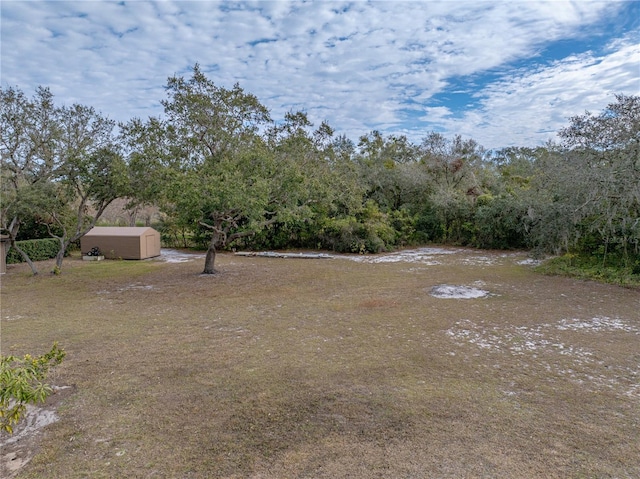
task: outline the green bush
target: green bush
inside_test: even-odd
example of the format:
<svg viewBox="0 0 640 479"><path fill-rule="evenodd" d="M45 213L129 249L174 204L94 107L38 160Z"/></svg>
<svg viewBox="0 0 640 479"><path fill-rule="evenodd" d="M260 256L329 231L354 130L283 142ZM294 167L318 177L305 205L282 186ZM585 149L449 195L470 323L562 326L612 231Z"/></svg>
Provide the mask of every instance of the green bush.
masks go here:
<svg viewBox="0 0 640 479"><path fill-rule="evenodd" d="M417 220L417 216L412 214L406 209L403 208L398 210L394 210L389 214L391 226L395 231L397 237L395 241L396 245L403 246L422 243L422 235L417 232L416 228Z"/></svg>
<svg viewBox="0 0 640 479"><path fill-rule="evenodd" d="M29 257L33 261L41 261L53 258L57 255L60 245L60 244L56 239L50 238L45 239L41 239L18 241L17 244ZM7 264L23 263L23 258L15 248L11 248L8 253L6 259Z"/></svg>
<svg viewBox="0 0 640 479"><path fill-rule="evenodd" d="M442 241L445 237L445 228L439 217L437 209L429 203L427 203L417 212L415 222L415 237L417 242L427 243L428 242L437 242Z"/></svg>
<svg viewBox="0 0 640 479"><path fill-rule="evenodd" d="M622 260L618 261L615 266L605 265L602 264L602 259L594 255L568 253L561 256L550 259L546 261L536 268L536 271L545 274L567 276L582 279L591 280L633 287L640 287L640 268L637 269L637 263L627 267L622 266Z"/></svg>
<svg viewBox="0 0 640 479"><path fill-rule="evenodd" d="M352 217L345 218L325 218L318 234L318 240L320 248L341 252L359 252L360 249L364 249L361 239L357 233L358 227L358 223L356 219Z"/></svg>
<svg viewBox="0 0 640 479"><path fill-rule="evenodd" d="M392 227L379 219L371 218L363 221L353 217L333 218L326 219L320 232L318 240L322 248L345 253L376 253L391 249L394 244L396 232Z"/></svg>
<svg viewBox="0 0 640 479"><path fill-rule="evenodd" d="M483 195L478 198L478 206L475 211L474 221L474 240L471 244L476 247L498 249L523 248L527 247L527 239L523 219L526 214L526 206L519 204L516 198L506 197L490 197L490 195Z"/></svg>
<svg viewBox="0 0 640 479"><path fill-rule="evenodd" d="M67 353L55 343L50 351L40 356L36 357L27 354L22 358L0 355L0 430L12 434L14 425L18 423L26 411L26 405L44 401L52 391L51 387L43 382L51 368L61 363Z"/></svg>
<svg viewBox="0 0 640 479"><path fill-rule="evenodd" d="M316 222L303 219L298 220L291 220L287 222L277 222L269 225L259 231L254 235L243 238L237 243L239 247L258 250L273 249L304 248L314 248L319 247L318 232L320 227Z"/></svg>

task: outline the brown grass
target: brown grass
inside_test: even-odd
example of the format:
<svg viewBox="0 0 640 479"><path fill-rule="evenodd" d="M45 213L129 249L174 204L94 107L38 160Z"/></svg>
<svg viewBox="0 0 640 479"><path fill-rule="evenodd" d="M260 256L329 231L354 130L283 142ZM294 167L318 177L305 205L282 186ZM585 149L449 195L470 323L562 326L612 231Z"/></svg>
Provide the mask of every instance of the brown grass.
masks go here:
<svg viewBox="0 0 640 479"><path fill-rule="evenodd" d="M65 262L63 275L31 277L24 266L12 266L2 279L1 344L3 354L41 353L57 340L69 353L53 378L56 385L76 388L58 406L59 421L47 427L39 439L37 453L17 477L102 478L132 477L207 478L531 478L640 477L640 296L637 291L565 278L540 276L515 261L523 257L481 251L439 256L442 264L429 266L406 263L358 263L342 259L304 260L220 255L216 277L199 276L203 260L179 264L113 261L86 263L74 258ZM479 286L493 293L489 298L466 300L439 299L428 295L432 286L442 283ZM595 318L609 318L600 329L574 326Z"/></svg>

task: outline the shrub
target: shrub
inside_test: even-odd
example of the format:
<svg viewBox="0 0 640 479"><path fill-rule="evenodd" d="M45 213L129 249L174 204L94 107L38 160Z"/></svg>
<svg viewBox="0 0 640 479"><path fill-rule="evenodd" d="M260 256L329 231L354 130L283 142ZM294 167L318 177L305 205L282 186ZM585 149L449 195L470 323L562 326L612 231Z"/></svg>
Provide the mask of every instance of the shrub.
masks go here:
<svg viewBox="0 0 640 479"><path fill-rule="evenodd" d="M60 243L55 239L51 238L41 239L18 241L17 244L29 257L33 261L41 261L53 258L56 256L60 247ZM19 263L23 262L23 258L15 248L11 248L7 254L6 263L11 264Z"/></svg>
<svg viewBox="0 0 640 479"><path fill-rule="evenodd" d="M475 211L474 222L475 231L473 245L480 248L506 249L513 248L523 248L527 246L527 241L523 218L526 214L526 206L519 204L516 198L508 197L502 197L494 198L489 195L483 195L478 198L478 206Z"/></svg>
<svg viewBox="0 0 640 479"><path fill-rule="evenodd" d="M320 227L315 221L304 219L286 221L286 223L276 222L267 226L252 236L248 236L240 239L237 244L241 247L259 250L270 249L309 248L319 247L318 234Z"/></svg>
<svg viewBox="0 0 640 479"><path fill-rule="evenodd" d="M416 214L415 227L416 231L415 235L418 242L435 242L442 241L445 237L445 228L438 215L437 209L427 202Z"/></svg>
<svg viewBox="0 0 640 479"><path fill-rule="evenodd" d="M536 271L546 274L560 275L609 283L633 287L640 287L640 276L638 273L637 264L626 267L622 265L622 258L613 266L603 264L601 258L594 255L570 253L567 253L561 256L550 259L546 261L536 268Z"/></svg>
<svg viewBox="0 0 640 479"><path fill-rule="evenodd" d="M394 243L396 233L394 229L383 221L371 218L363 222L354 217L332 218L325 220L323 227L319 235L320 247L338 252L353 253L376 253L390 249Z"/></svg>
<svg viewBox="0 0 640 479"><path fill-rule="evenodd" d="M58 347L57 343L54 343L52 349L44 355L35 358L28 354L21 358L0 355L0 430L12 434L14 425L18 423L25 413L27 404L31 403L44 402L51 392L51 387L43 382L51 368L61 363L66 354L64 350Z"/></svg>
<svg viewBox="0 0 640 479"><path fill-rule="evenodd" d="M411 214L408 209L393 210L390 214L391 226L395 230L397 237L395 241L397 245L405 246L411 244L417 244L421 242L422 236L416 230L417 216Z"/></svg>
<svg viewBox="0 0 640 479"><path fill-rule="evenodd" d="M323 248L339 252L360 252L361 249L364 249L364 245L357 233L358 223L356 219L351 216L346 218L328 218L323 221L323 225L318 233L319 246Z"/></svg>

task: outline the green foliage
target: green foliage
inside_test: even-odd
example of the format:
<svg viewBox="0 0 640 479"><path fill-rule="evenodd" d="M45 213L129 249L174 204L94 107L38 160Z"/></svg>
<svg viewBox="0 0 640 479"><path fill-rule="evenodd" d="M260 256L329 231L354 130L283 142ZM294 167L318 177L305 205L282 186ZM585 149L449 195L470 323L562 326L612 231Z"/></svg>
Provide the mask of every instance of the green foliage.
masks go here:
<svg viewBox="0 0 640 479"><path fill-rule="evenodd" d="M150 225L160 233L161 237L161 243L162 247L173 248L184 248L195 247L192 237L193 235L189 226L181 224L172 217L167 216Z"/></svg>
<svg viewBox="0 0 640 479"><path fill-rule="evenodd" d="M630 263L632 255L638 254L638 243L640 239L640 124L640 97L616 95L616 103L610 104L600 115L586 114L572 118L569 126L559 132L565 147L561 165L554 165L551 177L559 187L558 197L569 209L565 220L572 224L575 231L570 246L574 248L584 234L590 237L589 244L597 237L605 255L613 247L624 256L626 264ZM559 194L564 190L566 195Z"/></svg>
<svg viewBox="0 0 640 479"><path fill-rule="evenodd" d="M307 221L303 219L292 220L286 223L275 223L267 227L243 245L253 248L283 248L300 247L326 249L338 252L353 253L375 253L389 250L396 246L399 242L408 243L413 232L413 218L406 213L396 212L389 214L381 212L377 204L370 200L357 213L350 215L341 215L335 216L317 215L315 221Z"/></svg>
<svg viewBox="0 0 640 479"><path fill-rule="evenodd" d="M191 78L170 77L167 84L167 99L162 101L166 119L151 119L145 124L135 119L122 129L131 149L130 158L132 182L137 185L147 184L141 191L140 201L156 201L174 222L173 233L169 228L165 233L165 239L176 238L175 227L187 231L196 244L208 243L208 251L204 273L212 273L216 249L225 247L238 238L253 233L264 221L270 199L271 157L258 133L259 128L270 121L268 110L252 95L244 92L237 83L231 90L216 85L204 75L196 63Z"/></svg>
<svg viewBox="0 0 640 479"><path fill-rule="evenodd" d="M51 239L49 231L48 225L41 221L41 216L37 214L27 214L22 218L20 229L16 239L22 241L32 239L42 239L46 238ZM62 231L54 226L52 230L55 234L60 234Z"/></svg>
<svg viewBox="0 0 640 479"><path fill-rule="evenodd" d="M43 261L48 259L55 258L59 250L60 244L56 239L48 238L42 239L28 240L17 242L18 246L30 257L32 261ZM22 263L23 259L16 249L11 248L7 254L6 263L9 264Z"/></svg>
<svg viewBox="0 0 640 479"><path fill-rule="evenodd" d="M376 253L392 249L396 245L397 233L391 224L389 216L381 212L373 201L368 201L361 213L356 216L351 216L339 218L329 218L324 221L322 227L318 232L318 243L322 248L340 252L357 253L361 254L368 253Z"/></svg>
<svg viewBox="0 0 640 479"><path fill-rule="evenodd" d="M415 224L416 232L416 240L422 242L437 242L442 241L445 235L445 226L440 220L440 216L435 206L427 202L422 207L416 214L416 220Z"/></svg>
<svg viewBox="0 0 640 479"><path fill-rule="evenodd" d="M482 248L499 249L522 248L527 247L527 241L523 218L526 214L526 207L519 202L517 198L511 197L501 197L495 198L490 195L484 195L478 198L478 204L475 210L473 223L475 228L473 245Z"/></svg>
<svg viewBox="0 0 640 479"><path fill-rule="evenodd" d="M54 342L50 351L38 357L27 354L22 358L0 355L0 430L12 434L14 425L18 423L26 411L26 405L44 401L52 391L51 387L44 382L51 368L61 363L67 353Z"/></svg>
<svg viewBox="0 0 640 479"><path fill-rule="evenodd" d="M269 226L243 245L253 249L317 248L339 252L364 254L388 251L399 245L416 243L415 218L406 211L394 211L389 214L382 213L374 202L369 201L361 213L351 216L325 217L313 222L298 221L286 224L278 223Z"/></svg>
<svg viewBox="0 0 640 479"><path fill-rule="evenodd" d="M358 233L360 225L355 217L347 217L345 218L327 218L318 233L318 244L320 248L340 252L347 252L351 253L356 252L366 252L363 241Z"/></svg>
<svg viewBox="0 0 640 479"><path fill-rule="evenodd" d="M300 248L315 248L317 245L310 239L312 235L309 233L307 225L302 221L291 220L287 222L277 221L267 225L250 238L244 238L239 241L239 246L244 249L267 250L275 249Z"/></svg>
<svg viewBox="0 0 640 479"><path fill-rule="evenodd" d="M394 210L389 214L390 225L395 232L396 238L395 242L399 246L404 246L412 244L417 244L422 242L416 227L417 219L416 215L411 214L407 208L403 208L398 210Z"/></svg>
<svg viewBox="0 0 640 479"><path fill-rule="evenodd" d="M395 246L398 235L392 224L392 217L385 213L383 213L373 201L367 201L364 206L363 210L357 215L362 224L361 233L364 240L364 244L368 252L378 252L390 250Z"/></svg>
<svg viewBox="0 0 640 479"><path fill-rule="evenodd" d="M571 253L565 254L548 260L536 268L537 271L544 274L567 276L587 280L592 280L609 283L630 287L636 287L640 288L640 256L636 258L632 264L626 266L627 260L621 255L610 255L607 264L603 264L602 258L595 255L591 255Z"/></svg>

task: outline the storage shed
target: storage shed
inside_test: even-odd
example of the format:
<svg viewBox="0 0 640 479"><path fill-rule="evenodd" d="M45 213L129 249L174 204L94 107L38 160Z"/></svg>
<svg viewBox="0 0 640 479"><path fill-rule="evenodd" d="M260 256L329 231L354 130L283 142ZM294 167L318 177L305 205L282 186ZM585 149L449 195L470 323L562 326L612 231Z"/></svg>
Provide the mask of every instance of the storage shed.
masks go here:
<svg viewBox="0 0 640 479"><path fill-rule="evenodd" d="M106 258L129 259L144 259L159 256L161 252L160 233L152 228L148 227L94 227L85 235L81 239L81 250L84 255L90 252L93 248L97 247Z"/></svg>

